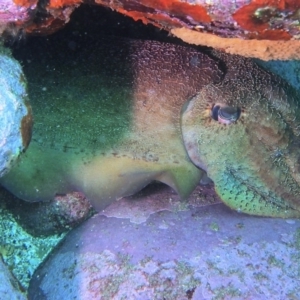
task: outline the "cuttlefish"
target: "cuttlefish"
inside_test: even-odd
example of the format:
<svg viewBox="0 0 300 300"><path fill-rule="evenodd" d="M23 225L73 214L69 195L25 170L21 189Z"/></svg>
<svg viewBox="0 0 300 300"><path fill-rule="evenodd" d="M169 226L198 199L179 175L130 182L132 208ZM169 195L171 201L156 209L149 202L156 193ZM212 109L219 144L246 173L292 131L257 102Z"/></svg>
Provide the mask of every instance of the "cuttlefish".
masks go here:
<svg viewBox="0 0 300 300"><path fill-rule="evenodd" d="M160 181L171 187L185 200L199 183L205 172L213 181L217 192L225 204L238 211L255 215L279 217L300 217L300 184L298 138L300 133L299 106L297 102L298 94L279 78L260 68L249 59L224 54L213 51L205 53L189 47L153 41L123 40L111 38L100 42L96 47L84 49L75 61L64 56L60 61L55 53L47 58L47 67L36 67L41 59L35 56L23 67L28 79L31 103L35 117L35 124L32 140L28 149L11 171L1 179L1 184L17 196L28 201L49 201L56 195L77 191L84 193L98 212L115 200L135 193L153 181Z"/></svg>

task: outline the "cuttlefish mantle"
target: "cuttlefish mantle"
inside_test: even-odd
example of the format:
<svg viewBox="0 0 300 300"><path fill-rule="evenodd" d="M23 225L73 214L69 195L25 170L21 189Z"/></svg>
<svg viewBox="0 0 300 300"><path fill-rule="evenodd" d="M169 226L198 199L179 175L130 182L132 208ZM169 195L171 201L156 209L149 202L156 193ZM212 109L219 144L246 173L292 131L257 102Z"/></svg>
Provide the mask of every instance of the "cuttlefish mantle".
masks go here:
<svg viewBox="0 0 300 300"><path fill-rule="evenodd" d="M203 172L190 161L181 138L180 113L183 103L194 95L207 84L220 82L223 74L216 61L201 52L186 47L151 41L134 41L111 38L99 42L99 46L84 50L75 65L73 60L60 62L49 57L47 73L39 74L38 58L25 66L25 72L28 78L31 102L35 116L35 124L32 141L28 150L18 164L8 175L1 179L1 183L17 196L28 201L49 201L57 194L79 191L83 192L97 210L103 209L114 200L135 193L154 180L160 181L169 185L183 198L187 198L199 182Z"/></svg>
<svg viewBox="0 0 300 300"><path fill-rule="evenodd" d="M31 103L35 117L35 125L31 144L20 162L0 181L4 186L20 198L30 201L50 200L57 194L79 191L84 193L98 211L117 199L135 193L154 180L168 184L183 198L188 197L198 183L204 170L214 183L216 191L224 203L238 211L255 215L290 218L300 216L300 157L299 149L300 119L299 94L279 78L263 70L250 60L213 51L208 55L187 47L151 41L139 41L115 39L105 39L91 49L87 47L74 63L73 59L59 61L60 54L47 57L49 68L46 73L38 65L40 60L35 51L30 64L25 64L25 73L28 79Z"/></svg>

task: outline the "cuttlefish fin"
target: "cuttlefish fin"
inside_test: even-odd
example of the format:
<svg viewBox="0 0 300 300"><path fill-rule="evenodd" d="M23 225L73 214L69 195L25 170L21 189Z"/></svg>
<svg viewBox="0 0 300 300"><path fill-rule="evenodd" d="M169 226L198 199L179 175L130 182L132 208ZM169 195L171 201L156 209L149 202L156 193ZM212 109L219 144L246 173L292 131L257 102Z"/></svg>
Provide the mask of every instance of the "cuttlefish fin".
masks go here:
<svg viewBox="0 0 300 300"><path fill-rule="evenodd" d="M203 171L197 168L194 167L189 169L185 168L186 169L180 169L169 171L164 172L156 177L155 180L159 181L166 184L176 191L180 197L180 198L184 200L188 198L188 197L196 187L199 183L204 173Z"/></svg>
<svg viewBox="0 0 300 300"><path fill-rule="evenodd" d="M192 163L188 162L181 164L177 167L156 163L133 159L128 157L116 158L98 158L94 159L91 163L79 166L74 172L74 181L76 190L81 190L91 202L94 208L99 211L103 209L113 201L123 197L131 195L139 191L154 180L162 182L168 185L176 191L182 199L186 199L195 188L200 180L202 175L202 171L195 167Z"/></svg>
<svg viewBox="0 0 300 300"><path fill-rule="evenodd" d="M59 155L54 151L42 147L33 141L27 151L10 172L0 179L0 184L2 185L16 196L24 200L32 202L46 201L50 201L54 198L56 193L62 194L72 191L72 184L68 181L68 177L66 175L70 173L69 167L73 162L73 158L67 153L59 153Z"/></svg>

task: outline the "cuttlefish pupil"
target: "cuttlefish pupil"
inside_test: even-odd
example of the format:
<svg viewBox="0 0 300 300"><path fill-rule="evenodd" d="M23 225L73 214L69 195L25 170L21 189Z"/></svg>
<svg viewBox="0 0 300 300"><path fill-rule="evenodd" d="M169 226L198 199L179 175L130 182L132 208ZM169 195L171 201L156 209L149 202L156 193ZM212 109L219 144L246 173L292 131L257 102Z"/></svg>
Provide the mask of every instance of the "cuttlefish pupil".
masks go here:
<svg viewBox="0 0 300 300"><path fill-rule="evenodd" d="M212 108L211 112L211 116L214 120L219 122L219 123L228 125L229 124L236 122L240 116L241 112L241 109L237 107L233 107L221 104L215 104Z"/></svg>

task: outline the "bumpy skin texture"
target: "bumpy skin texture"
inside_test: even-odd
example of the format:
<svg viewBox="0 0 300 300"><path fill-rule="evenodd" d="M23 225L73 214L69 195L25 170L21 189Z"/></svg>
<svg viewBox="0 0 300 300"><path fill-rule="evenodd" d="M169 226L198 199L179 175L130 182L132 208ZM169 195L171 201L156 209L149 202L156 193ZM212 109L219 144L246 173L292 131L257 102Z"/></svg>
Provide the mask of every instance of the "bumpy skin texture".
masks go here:
<svg viewBox="0 0 300 300"><path fill-rule="evenodd" d="M208 83L220 81L223 75L216 61L203 53L190 48L151 41L133 41L117 39L101 40L91 50L87 44L77 61L64 57L60 62L61 53L53 54L53 61L43 53L43 60L47 59L47 70L38 67L40 59L36 54L25 68L29 83L31 101L35 115L35 125L32 141L28 150L23 158L11 172L0 181L3 185L17 196L28 201L45 201L53 199L54 195L77 191L83 192L97 210L101 210L118 198L135 193L155 179L166 183L179 193L182 198L186 198L198 184L203 172L194 165L189 159L181 139L180 116L182 104Z"/></svg>
<svg viewBox="0 0 300 300"><path fill-rule="evenodd" d="M249 60L216 52L209 54L214 58L190 48L149 41L128 41L111 39L103 41L93 50L86 48L74 65L73 59L58 61L59 55L53 54L53 61L50 56L47 61L47 72L40 71L38 51L33 51L35 55L25 69L29 82L31 100L35 117L35 128L29 149L16 167L1 180L2 184L19 197L31 201L50 200L57 194L79 191L84 193L98 211L116 199L135 193L153 180L164 182L176 190L185 199L199 182L202 172L197 166L205 170L215 183L216 189L222 200L232 208L251 214L279 217L300 217L298 145L296 141L299 134L299 106L296 101L299 96L279 79L256 66ZM220 124L211 117L211 108L217 103L241 110L238 121L229 125ZM181 108L183 113L180 124Z"/></svg>
<svg viewBox="0 0 300 300"><path fill-rule="evenodd" d="M214 181L216 191L224 202L232 208L245 213L256 215L278 217L300 217L300 175L300 156L299 145L300 123L299 95L282 81L278 78L260 69L248 59L214 53L224 61L227 71L224 80L219 84L208 85L186 104L182 116L182 129L184 142L191 159L197 165L207 171L209 177ZM241 112L237 121L229 125L225 125L211 118L211 109L216 102L231 107L240 108Z"/></svg>

